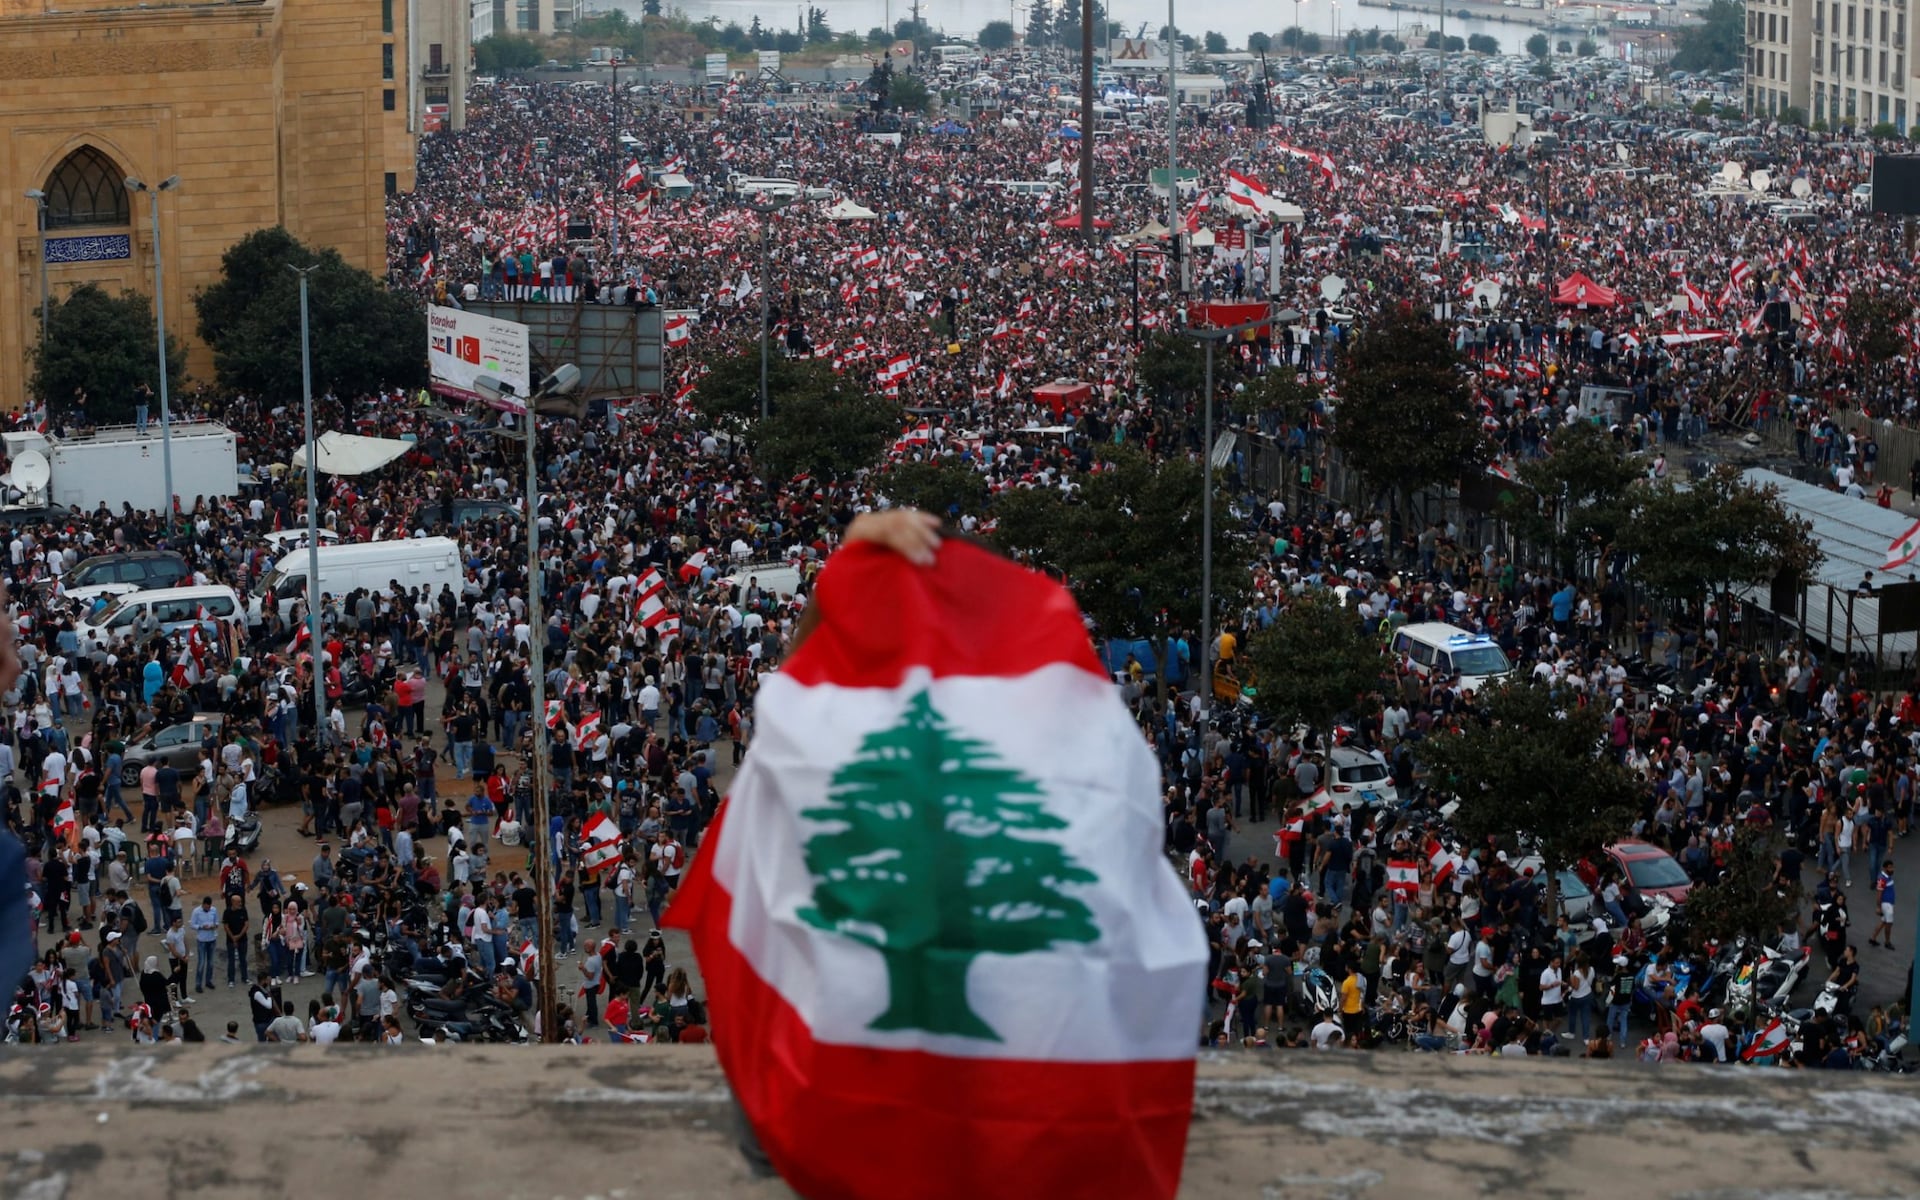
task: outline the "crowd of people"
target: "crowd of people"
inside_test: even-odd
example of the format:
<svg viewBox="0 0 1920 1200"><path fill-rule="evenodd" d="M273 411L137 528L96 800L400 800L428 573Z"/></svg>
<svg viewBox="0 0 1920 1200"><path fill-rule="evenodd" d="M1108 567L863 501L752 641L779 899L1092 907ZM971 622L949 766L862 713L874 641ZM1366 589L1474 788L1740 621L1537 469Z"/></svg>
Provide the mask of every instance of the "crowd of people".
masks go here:
<svg viewBox="0 0 1920 1200"><path fill-rule="evenodd" d="M1607 136L1571 137L1552 164L1430 124L1368 121L1361 103L1399 83L1381 75L1347 105L1284 98L1267 130L1212 116L1182 128L1179 152L1211 202L1182 204L1194 228L1249 231L1243 256L1204 254L1185 297L1164 260L1080 242L1058 122L1012 118L876 141L859 113L657 87L620 94L521 81L475 87L466 131L424 141L416 191L390 202L391 283L453 305L488 296L599 303L615 292L686 314L692 338L669 349L669 394L538 428L542 562L528 577L517 449L406 392L316 400L320 427L413 439L413 452L383 472L326 480L320 520L350 542L446 533L459 537L466 583L434 593L378 588L325 598L319 654L272 604L255 624L131 628L119 644L82 649L58 578L90 553L158 546L183 555L194 581L250 590L276 561L267 534L304 525L304 502L285 473L300 425L261 397L203 395L187 405L245 432L243 454L268 482L245 498L183 499L177 518L101 509L13 531L7 564L26 669L0 741L7 821L29 845L40 956L8 1019L18 1040L70 1040L111 1025L141 1040L198 1039L192 1000L213 987L245 988L259 1040L396 1039L404 1026L473 1035L494 1010L532 1026L532 922L541 888L556 897L565 1035L701 1041L706 1021L688 974L638 922L658 918L752 735L756 680L786 653L812 577L856 513L889 504L885 471L850 480L765 480L703 428L691 404L704 362L748 344L766 287L780 352L815 357L912 407L930 431L895 454L963 462L1004 488L1076 486L1107 442L1131 442L1162 458L1200 451L1193 414L1157 404L1138 376L1138 337L1175 326L1197 300L1266 298L1303 316L1224 361L1222 425L1318 455L1328 415L1235 414L1234 387L1274 370L1337 387L1344 334L1393 308L1444 312L1490 430L1514 458L1549 453L1583 383L1622 389L1616 433L1634 446L1697 442L1708 424L1861 405L1906 413L1905 379L1863 372L1844 344L1844 298L1903 281L1895 237L1845 203L1865 164L1858 146L1775 129L1764 138L1779 177L1805 176L1823 208L1787 233L1759 209L1690 193L1720 168L1708 145L1668 137L1688 121L1589 84L1540 84L1534 97L1620 122ZM1317 811L1332 744L1247 722L1199 722L1191 688L1120 676L1166 776L1169 847L1190 877L1215 946L1213 1042L1361 1043L1384 1006L1413 1045L1633 1054L1614 997L1651 957L1650 1056L1726 1058L1764 1033L1659 987L1680 945L1654 946L1633 881L1600 855L1578 868L1595 904L1582 929L1545 910L1538 879L1494 846L1466 847L1449 876L1387 889L1386 861L1423 846L1429 806L1420 744L1474 718L1460 683L1385 660L1377 715L1342 737L1377 755L1414 814ZM1845 888L1878 879L1909 825L1920 759L1912 697L1892 703L1801 655L1774 661L1723 638L1712 608L1628 616L1610 593L1478 550L1444 524L1388 545L1380 516L1323 499L1289 506L1243 481L1252 602L1223 621L1245 638L1306 590L1340 586L1367 623L1441 620L1494 638L1519 670L1629 716L1618 751L1645 786L1637 835L1669 849L1696 881L1716 873L1733 824L1762 812L1814 848L1818 918L1792 937L1843 930L1828 970L1846 977ZM1100 216L1123 232L1166 213L1145 182L1166 154L1160 135L1121 128L1096 142ZM834 221L812 200L777 214L765 279L752 214L727 189L733 172L796 178L872 208L873 221ZM317 845L296 886L249 846L260 808L286 805ZM1805 1058L1892 1041L1902 1017L1886 1008L1804 1027ZM197 713L198 765L123 770L127 746ZM1625 661L1634 651L1686 681L1675 702L1632 713ZM1550 287L1574 267L1643 304L1599 309L1549 305ZM1253 177L1306 212L1297 227L1225 201L1229 171ZM550 828L537 829L528 746L536 722L549 731ZM690 196L620 189L630 161L686 175ZM1084 406L1057 413L1032 393L1057 377L1094 385ZM303 1018L275 989L318 972L327 986ZM549 711L533 712L529 649L543 646ZM1250 852L1240 823L1271 821L1288 837ZM1474 312L1465 297L1487 280L1506 289L1499 310ZM1312 970L1331 979L1332 1001L1296 1006ZM506 501L491 514L456 522L456 500ZM1012 191L989 181L1050 179L1058 192ZM1777 301L1798 306L1784 331L1765 323ZM1686 316L1653 311L1693 293Z"/></svg>

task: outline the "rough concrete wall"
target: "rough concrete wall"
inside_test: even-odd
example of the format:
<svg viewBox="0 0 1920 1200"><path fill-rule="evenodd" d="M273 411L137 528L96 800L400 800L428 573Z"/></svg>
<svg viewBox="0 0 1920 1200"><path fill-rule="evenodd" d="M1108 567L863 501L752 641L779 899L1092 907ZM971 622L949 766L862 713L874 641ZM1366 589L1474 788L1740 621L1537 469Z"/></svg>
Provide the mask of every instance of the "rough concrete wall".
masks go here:
<svg viewBox="0 0 1920 1200"><path fill-rule="evenodd" d="M48 1200L135 1193L147 1200L252 1200L350 1194L373 1184L382 1195L621 1200L774 1200L792 1195L776 1181L750 1179L731 1141L728 1095L708 1049L668 1047L320 1049L207 1046L161 1051L54 1048L0 1054L0 1196ZM1920 1097L1905 1083L1864 1076L1685 1066L1658 1068L1409 1055L1299 1054L1205 1059L1182 1197L1427 1200L1460 1197L1883 1197L1920 1195L1910 1138L1920 1127Z"/></svg>

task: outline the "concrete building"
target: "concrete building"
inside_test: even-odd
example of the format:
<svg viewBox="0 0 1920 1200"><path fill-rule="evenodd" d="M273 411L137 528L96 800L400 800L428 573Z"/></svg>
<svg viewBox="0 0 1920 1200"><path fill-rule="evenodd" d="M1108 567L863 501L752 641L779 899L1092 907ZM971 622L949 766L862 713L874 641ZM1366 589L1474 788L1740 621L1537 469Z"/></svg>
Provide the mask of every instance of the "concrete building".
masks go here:
<svg viewBox="0 0 1920 1200"><path fill-rule="evenodd" d="M1811 114L1810 85L1812 67L1813 11L1817 0L1748 0L1746 11L1747 24L1746 111L1751 114L1776 115L1788 107L1798 108L1802 114Z"/></svg>
<svg viewBox="0 0 1920 1200"><path fill-rule="evenodd" d="M1837 129L1848 125L1862 130L1888 123L1904 134L1920 117L1914 102L1920 64L1908 0L1747 0L1747 39L1746 100L1748 112L1773 114L1790 105L1805 111L1808 119Z"/></svg>
<svg viewBox="0 0 1920 1200"><path fill-rule="evenodd" d="M421 132L462 131L467 127L465 99L471 73L473 31L480 8L474 0L412 0L410 14L414 30L411 59L414 64L416 93L422 108ZM490 34L493 12L490 0L485 0L485 23Z"/></svg>
<svg viewBox="0 0 1920 1200"><path fill-rule="evenodd" d="M408 15L423 0L245 0L217 5L134 4L127 0L38 0L0 0L0 263L0 407L22 405L43 280L54 298L83 283L151 294L154 262L149 194L131 195L122 181L132 176L153 185L177 174L179 187L160 195L167 328L189 346L188 373L210 379L211 355L193 336L192 295L218 278L223 251L252 230L280 224L307 242L337 248L348 262L382 274L386 255L385 195L413 188L419 99L410 66ZM45 204L44 257L39 222Z"/></svg>
<svg viewBox="0 0 1920 1200"><path fill-rule="evenodd" d="M500 32L545 34L572 30L577 15L584 15L576 0L494 0L493 28Z"/></svg>

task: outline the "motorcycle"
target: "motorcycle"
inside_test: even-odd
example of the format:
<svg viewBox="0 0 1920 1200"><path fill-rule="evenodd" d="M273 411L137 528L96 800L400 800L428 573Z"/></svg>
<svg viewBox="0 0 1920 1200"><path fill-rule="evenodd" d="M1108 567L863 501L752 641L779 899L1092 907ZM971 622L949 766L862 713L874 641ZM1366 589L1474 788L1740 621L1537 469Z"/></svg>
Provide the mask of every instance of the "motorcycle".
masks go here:
<svg viewBox="0 0 1920 1200"><path fill-rule="evenodd" d="M261 827L258 817L250 810L245 816L228 824L224 841L224 849L244 854L250 854L259 847L261 836Z"/></svg>
<svg viewBox="0 0 1920 1200"><path fill-rule="evenodd" d="M1877 1072L1899 1074L1913 1073L1914 1067L1901 1057L1908 1044L1905 1034L1898 1034L1882 1047L1861 1056L1855 1063L1859 1069Z"/></svg>
<svg viewBox="0 0 1920 1200"><path fill-rule="evenodd" d="M1793 949L1762 947L1755 987L1755 996L1760 1001L1784 1006L1810 966L1813 948L1809 945Z"/></svg>
<svg viewBox="0 0 1920 1200"><path fill-rule="evenodd" d="M1292 998L1295 1010L1303 1016L1308 1016L1337 1011L1339 1007L1339 993L1337 985L1329 973L1320 967L1296 964L1292 992Z"/></svg>

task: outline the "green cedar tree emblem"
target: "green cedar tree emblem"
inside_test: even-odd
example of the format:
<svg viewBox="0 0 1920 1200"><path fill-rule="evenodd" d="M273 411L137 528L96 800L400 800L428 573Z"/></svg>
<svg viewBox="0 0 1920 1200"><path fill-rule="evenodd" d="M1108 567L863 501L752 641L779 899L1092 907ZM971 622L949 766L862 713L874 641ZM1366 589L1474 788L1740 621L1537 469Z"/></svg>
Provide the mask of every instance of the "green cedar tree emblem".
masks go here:
<svg viewBox="0 0 1920 1200"><path fill-rule="evenodd" d="M885 958L890 1004L868 1027L881 1030L911 1029L997 1041L1001 1038L968 1004L965 977L974 958L985 953L1014 955L1042 950L1055 943L1096 941L1099 931L1086 904L1062 892L1062 886L1098 882L1057 843L1033 835L1064 829L1067 823L1041 806L1039 783L1000 763L989 745L954 733L923 691L911 699L897 724L865 736L856 755L833 775L823 805L802 810L802 816L825 827L805 844L806 863L815 883L811 904L798 913L810 925L875 946Z"/></svg>

